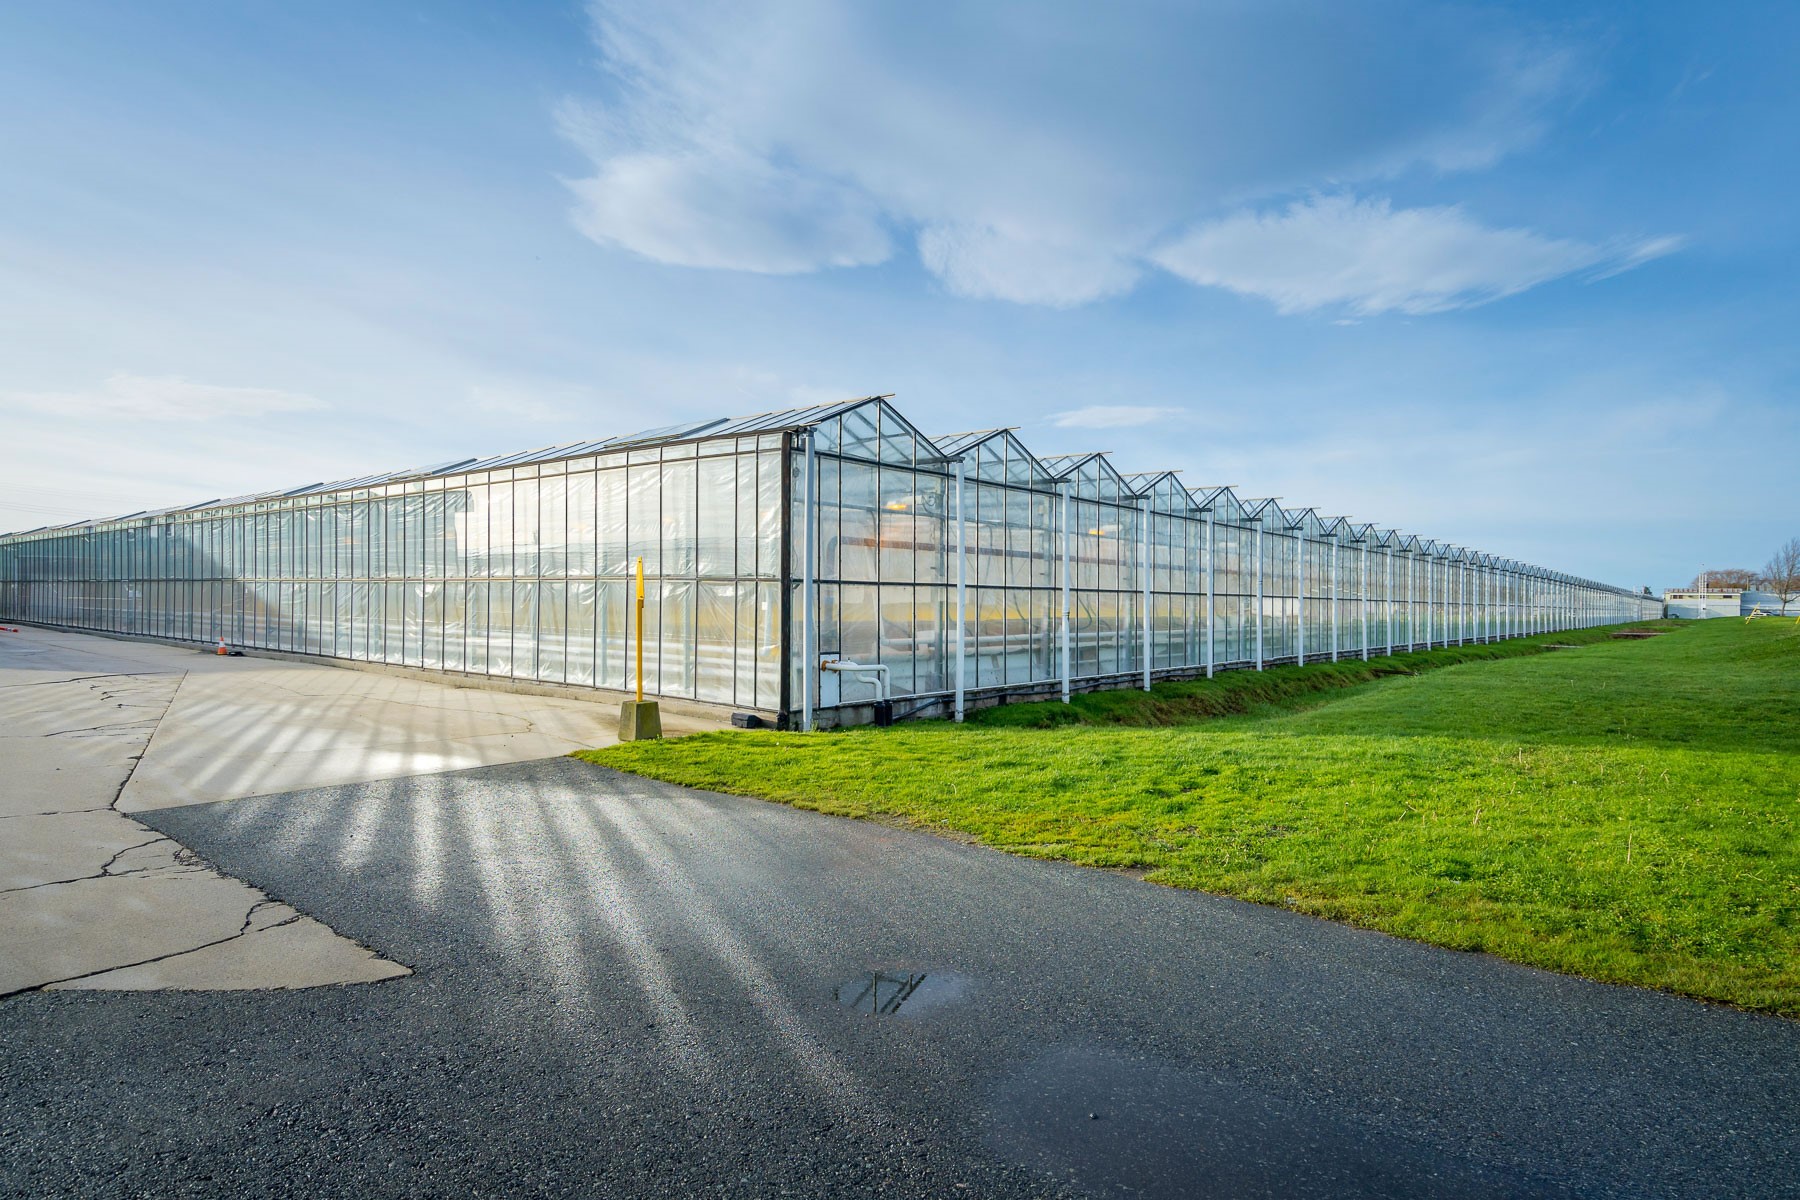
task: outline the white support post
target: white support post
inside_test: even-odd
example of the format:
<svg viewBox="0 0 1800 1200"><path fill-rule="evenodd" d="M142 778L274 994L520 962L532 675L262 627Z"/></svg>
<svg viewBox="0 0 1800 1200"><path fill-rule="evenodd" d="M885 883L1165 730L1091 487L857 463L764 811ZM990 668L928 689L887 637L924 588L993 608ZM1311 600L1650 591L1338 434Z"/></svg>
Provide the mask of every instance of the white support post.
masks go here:
<svg viewBox="0 0 1800 1200"><path fill-rule="evenodd" d="M1417 607L1416 566L1416 553L1408 551L1406 555L1407 630L1407 648L1410 652L1416 647L1418 618Z"/></svg>
<svg viewBox="0 0 1800 1200"><path fill-rule="evenodd" d="M1140 548L1140 576L1142 599L1142 691L1151 691L1152 659L1151 641L1152 631L1151 602L1151 538L1152 510L1150 500L1146 497L1139 515L1141 527Z"/></svg>
<svg viewBox="0 0 1800 1200"><path fill-rule="evenodd" d="M1339 572L1340 568L1339 543L1335 535L1330 544L1331 602L1331 661L1335 663L1339 658L1340 633L1339 628L1339 613L1340 601Z"/></svg>
<svg viewBox="0 0 1800 1200"><path fill-rule="evenodd" d="M1369 632L1369 617L1370 599L1368 595L1370 579L1368 543L1365 536L1362 546L1361 561L1361 657L1366 663L1370 657Z"/></svg>
<svg viewBox="0 0 1800 1200"><path fill-rule="evenodd" d="M1072 529L1071 496L1068 483L1061 486L1061 536L1062 548L1060 650L1060 693L1062 702L1069 703L1071 692L1071 619Z"/></svg>
<svg viewBox="0 0 1800 1200"><path fill-rule="evenodd" d="M1436 617L1436 579L1435 556L1428 556L1425 560L1425 608L1424 621L1425 647L1428 651L1433 648L1437 622Z"/></svg>
<svg viewBox="0 0 1800 1200"><path fill-rule="evenodd" d="M1489 562L1482 565L1482 626L1484 641L1492 643L1497 640L1497 628L1495 624L1496 598L1494 583L1495 571L1493 564Z"/></svg>
<svg viewBox="0 0 1800 1200"><path fill-rule="evenodd" d="M815 574L817 513L816 462L814 438L810 431L802 434L804 452L803 472L801 605L802 611L801 664L801 730L811 732L814 724L815 682L817 668Z"/></svg>
<svg viewBox="0 0 1800 1200"><path fill-rule="evenodd" d="M955 648L956 652L954 718L957 723L963 723L965 715L967 651L967 536L965 502L965 459L958 458L956 464L956 627Z"/></svg>
<svg viewBox="0 0 1800 1200"><path fill-rule="evenodd" d="M1385 645L1385 654L1390 657L1393 653L1394 621L1393 588L1393 553L1391 547L1384 549L1385 571L1384 589Z"/></svg>
<svg viewBox="0 0 1800 1200"><path fill-rule="evenodd" d="M1304 666L1306 660L1307 572L1308 545L1304 530L1297 531L1295 539L1297 562L1297 648L1296 663Z"/></svg>
<svg viewBox="0 0 1800 1200"><path fill-rule="evenodd" d="M1206 583L1206 674L1209 679L1215 675L1215 634L1216 622L1215 599L1216 555L1216 525L1214 513L1209 509L1205 518L1207 560Z"/></svg>
<svg viewBox="0 0 1800 1200"><path fill-rule="evenodd" d="M1263 653L1264 598L1263 593L1263 546L1264 534L1261 521L1253 522L1255 529L1254 578L1254 591L1256 611L1256 625L1254 642L1255 654L1255 669L1261 672L1264 668Z"/></svg>
<svg viewBox="0 0 1800 1200"><path fill-rule="evenodd" d="M1468 617L1468 609L1467 564L1459 559L1456 568L1457 619L1456 624L1456 641L1459 646L1466 645L1469 624Z"/></svg>

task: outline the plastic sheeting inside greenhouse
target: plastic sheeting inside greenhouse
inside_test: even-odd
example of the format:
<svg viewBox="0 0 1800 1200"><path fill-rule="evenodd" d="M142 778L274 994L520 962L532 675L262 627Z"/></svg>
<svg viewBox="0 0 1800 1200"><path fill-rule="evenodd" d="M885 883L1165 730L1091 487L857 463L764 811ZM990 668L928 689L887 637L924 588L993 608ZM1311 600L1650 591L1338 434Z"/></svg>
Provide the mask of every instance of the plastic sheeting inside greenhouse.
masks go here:
<svg viewBox="0 0 1800 1200"><path fill-rule="evenodd" d="M805 728L865 722L877 715L959 715L965 707L1287 663L1360 657L1659 616L1662 604L1648 596L1435 541L1185 482L1174 471L1122 474L1105 453L1037 457L1011 429L926 437L883 396L687 426L0 536L0 618L43 625L286 653L547 686L624 692L636 688L630 575L641 556L646 577L644 690Z"/></svg>

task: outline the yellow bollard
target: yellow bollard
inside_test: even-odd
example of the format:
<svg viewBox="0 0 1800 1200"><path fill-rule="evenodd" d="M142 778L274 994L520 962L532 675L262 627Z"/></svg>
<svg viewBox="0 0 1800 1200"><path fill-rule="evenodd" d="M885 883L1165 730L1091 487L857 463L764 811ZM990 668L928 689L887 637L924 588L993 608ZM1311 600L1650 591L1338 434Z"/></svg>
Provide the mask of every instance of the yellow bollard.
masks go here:
<svg viewBox="0 0 1800 1200"><path fill-rule="evenodd" d="M644 633L643 622L645 598L644 560L640 555L635 561L635 634L636 638L635 659L636 665L635 700L622 703L619 727L619 740L624 741L661 739L661 732L658 702L644 700Z"/></svg>

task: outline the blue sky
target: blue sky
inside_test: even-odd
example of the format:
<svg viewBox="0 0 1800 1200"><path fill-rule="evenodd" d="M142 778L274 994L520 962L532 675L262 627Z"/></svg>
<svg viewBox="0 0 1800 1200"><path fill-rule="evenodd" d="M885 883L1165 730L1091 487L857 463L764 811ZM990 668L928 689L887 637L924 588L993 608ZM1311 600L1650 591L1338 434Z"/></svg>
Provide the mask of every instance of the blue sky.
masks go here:
<svg viewBox="0 0 1800 1200"><path fill-rule="evenodd" d="M1785 4L978 4L660 3L654 5L269 3L18 4L0 11L0 527L9 529L852 395L888 392L931 433L1010 424L1040 453L1110 449L1125 470L1162 469L1635 587L1680 584L1704 564L1756 566L1800 527L1796 261L1800 8Z"/></svg>

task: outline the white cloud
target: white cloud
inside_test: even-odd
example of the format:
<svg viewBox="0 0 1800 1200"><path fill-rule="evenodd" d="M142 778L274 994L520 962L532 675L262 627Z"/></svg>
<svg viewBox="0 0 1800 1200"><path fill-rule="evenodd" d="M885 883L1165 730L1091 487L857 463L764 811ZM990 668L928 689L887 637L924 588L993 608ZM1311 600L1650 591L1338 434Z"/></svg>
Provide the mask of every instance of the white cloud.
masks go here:
<svg viewBox="0 0 1800 1200"><path fill-rule="evenodd" d="M1325 195L1293 204L1277 213L1245 212L1198 226L1154 255L1158 264L1193 283L1265 298L1286 314L1340 306L1362 316L1394 311L1412 314L1433 313L1485 303L1579 271L1596 268L1610 275L1674 250L1677 240L1662 238L1621 247L1605 247L1575 240L1550 238L1524 229L1497 229L1484 226L1456 206L1394 209L1388 201Z"/></svg>
<svg viewBox="0 0 1800 1200"><path fill-rule="evenodd" d="M1157 406L1097 405L1053 414L1050 418L1052 425L1062 428L1109 429L1143 426L1179 415L1183 410L1176 408Z"/></svg>
<svg viewBox="0 0 1800 1200"><path fill-rule="evenodd" d="M572 183L575 226L594 241L672 265L783 274L884 262L902 237L916 237L920 262L954 294L1057 306L1078 305L1128 291L1172 232L1247 202L1424 169L1442 172L1486 167L1540 135L1544 111L1582 72L1576 53L1496 14L1410 0L1308 7L1299 15L1281 4L1111 9L1100 23L1086 5L842 6L815 0L674 0L654 6L591 6L610 95L563 106L561 130L591 161L592 173Z"/></svg>
<svg viewBox="0 0 1800 1200"><path fill-rule="evenodd" d="M327 407L322 401L301 393L263 388L222 386L199 383L178 377L149 377L116 371L95 388L73 392L12 392L0 394L0 405L62 417L104 418L154 422L187 422L258 417L277 413L319 410Z"/></svg>
<svg viewBox="0 0 1800 1200"><path fill-rule="evenodd" d="M574 217L579 230L599 244L619 246L657 262L680 266L721 268L769 274L794 274L823 268L878 264L891 255L891 244L876 207L856 190L778 170L768 163L740 154L706 156L689 151L675 154L621 154L602 161L595 176L570 184L580 202Z"/></svg>
<svg viewBox="0 0 1800 1200"><path fill-rule="evenodd" d="M919 244L920 259L954 294L1067 308L1124 292L1134 285L1141 270L1131 259L1100 246L1071 241L1060 245L1040 236L1022 235L986 227L931 225L920 231Z"/></svg>

